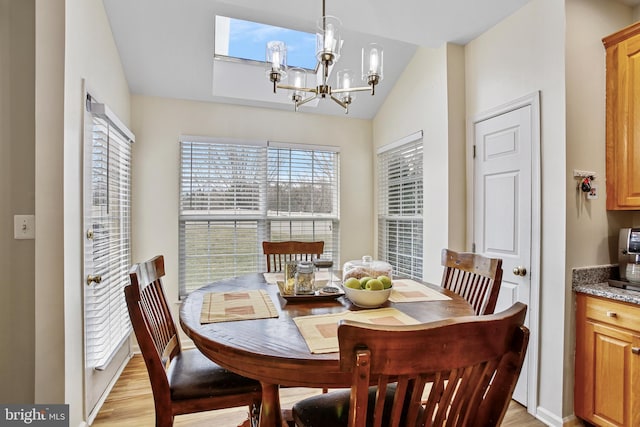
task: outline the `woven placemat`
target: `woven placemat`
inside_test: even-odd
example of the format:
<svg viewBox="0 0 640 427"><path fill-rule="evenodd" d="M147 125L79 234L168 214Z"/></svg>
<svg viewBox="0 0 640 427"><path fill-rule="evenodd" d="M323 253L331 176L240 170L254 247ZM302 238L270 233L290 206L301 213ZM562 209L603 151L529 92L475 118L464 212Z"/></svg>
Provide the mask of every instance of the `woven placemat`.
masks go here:
<svg viewBox="0 0 640 427"><path fill-rule="evenodd" d="M398 279L393 281L393 289L388 300L395 303L407 302L430 301L451 300L450 297L411 279Z"/></svg>
<svg viewBox="0 0 640 427"><path fill-rule="evenodd" d="M378 309L354 311L348 311L337 313L322 315L300 316L302 317L293 318L311 353L315 354L330 353L339 351L339 345L337 336L338 322L343 319L348 319L360 322L381 325L406 325L419 324L419 321L392 307Z"/></svg>
<svg viewBox="0 0 640 427"><path fill-rule="evenodd" d="M278 312L267 292L263 290L248 290L250 291L227 292L212 292L204 295L200 321L201 324L230 321L270 318L278 317Z"/></svg>

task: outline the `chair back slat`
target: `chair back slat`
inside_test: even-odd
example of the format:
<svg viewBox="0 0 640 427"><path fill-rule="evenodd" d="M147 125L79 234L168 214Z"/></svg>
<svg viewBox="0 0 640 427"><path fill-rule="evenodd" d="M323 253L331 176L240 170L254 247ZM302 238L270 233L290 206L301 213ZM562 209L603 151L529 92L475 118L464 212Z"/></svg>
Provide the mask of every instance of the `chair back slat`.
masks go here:
<svg viewBox="0 0 640 427"><path fill-rule="evenodd" d="M286 261L311 261L315 258L319 258L323 252L324 246L324 241L305 242L299 241L269 242L265 240L262 244L264 253L266 257L267 272L276 272L283 271Z"/></svg>
<svg viewBox="0 0 640 427"><path fill-rule="evenodd" d="M502 259L485 257L474 253L462 253L443 248L441 261L444 268L441 286L454 292L466 299L473 308L477 315L493 314L500 289L503 271L502 266Z"/></svg>
<svg viewBox="0 0 640 427"><path fill-rule="evenodd" d="M449 319L427 324L404 326L373 325L349 321L341 321L338 330L341 370L352 372L352 382L349 427L362 427L366 425L382 427L382 410L386 399L392 399L388 426L477 426L500 425L508 406L523 363L528 343L529 331L524 325L526 305L517 302L510 309L498 314ZM379 387L376 396L373 420L367 420L368 392L372 380L377 381ZM389 382L395 382L394 395L385 392Z"/></svg>
<svg viewBox="0 0 640 427"><path fill-rule="evenodd" d="M180 342L170 309L163 288L161 279L165 274L163 256L157 256L146 262L133 265L130 271L130 278L131 284L125 287L125 297L132 324L141 352L144 357L155 397L156 387L160 390L158 394L168 393L169 387L166 371L171 361L181 350Z"/></svg>

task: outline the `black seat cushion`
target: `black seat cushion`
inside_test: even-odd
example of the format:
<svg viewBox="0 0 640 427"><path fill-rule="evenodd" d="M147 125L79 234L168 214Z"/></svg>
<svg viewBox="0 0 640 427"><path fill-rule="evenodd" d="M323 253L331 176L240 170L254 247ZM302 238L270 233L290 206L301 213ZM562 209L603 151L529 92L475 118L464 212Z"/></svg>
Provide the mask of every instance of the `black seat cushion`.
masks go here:
<svg viewBox="0 0 640 427"><path fill-rule="evenodd" d="M173 359L168 372L168 376L172 399L179 400L235 394L239 394L262 390L259 382L228 371L213 362L196 349L190 349L183 351Z"/></svg>
<svg viewBox="0 0 640 427"><path fill-rule="evenodd" d="M350 404L350 389L345 389L331 392L304 399L294 404L292 408L293 419L298 427L334 427L347 426ZM395 384L390 384L387 389L387 395L383 412L383 420L382 425L388 425L389 418L395 390ZM367 425L372 424L376 390L378 388L371 386L369 390L367 412ZM405 420L401 420L402 426Z"/></svg>

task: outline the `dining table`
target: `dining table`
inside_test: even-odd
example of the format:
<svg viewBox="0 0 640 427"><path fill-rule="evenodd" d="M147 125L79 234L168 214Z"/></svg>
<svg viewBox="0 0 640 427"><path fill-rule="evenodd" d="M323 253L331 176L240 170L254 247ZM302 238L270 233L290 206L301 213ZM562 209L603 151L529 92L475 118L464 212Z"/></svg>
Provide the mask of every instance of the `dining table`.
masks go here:
<svg viewBox="0 0 640 427"><path fill-rule="evenodd" d="M226 369L260 381L262 388L262 402L259 419L259 427L282 427L282 414L279 397L279 387L343 388L351 386L351 374L340 370L338 349L312 352L310 345L301 332L300 320L337 316L376 313L356 306L344 295L326 295L316 298L294 298L281 294L281 288L267 274L255 273L216 281L191 292L182 302L179 314L181 327L197 348L210 359ZM392 298L384 303L380 309L388 308L419 323L425 323L455 317L473 315L474 311L464 298L437 285L420 282L424 289L441 298L425 301L394 302ZM214 319L210 323L203 318L204 308L213 302L214 297L222 301L233 300L246 292L261 292L272 313L262 318L235 320L231 318Z"/></svg>

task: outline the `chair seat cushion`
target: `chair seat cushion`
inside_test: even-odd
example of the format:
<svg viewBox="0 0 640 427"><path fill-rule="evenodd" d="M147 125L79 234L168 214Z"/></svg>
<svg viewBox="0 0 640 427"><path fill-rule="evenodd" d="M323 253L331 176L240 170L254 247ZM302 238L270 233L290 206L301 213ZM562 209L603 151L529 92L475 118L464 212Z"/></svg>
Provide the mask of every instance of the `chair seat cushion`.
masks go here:
<svg viewBox="0 0 640 427"><path fill-rule="evenodd" d="M168 376L172 400L178 400L248 393L261 391L261 386L259 382L234 373L223 368L213 362L196 349L189 349L181 352L174 358L168 371Z"/></svg>
<svg viewBox="0 0 640 427"><path fill-rule="evenodd" d="M331 392L307 398L295 403L292 408L293 418L297 427L325 427L330 426L334 427L347 426L350 404L350 389L345 389ZM383 412L383 420L382 425L388 425L394 394L396 389L394 384L390 384L387 389L387 395ZM376 391L378 387L372 386L369 390L367 410L367 425L372 424ZM400 422L402 426L404 420Z"/></svg>

